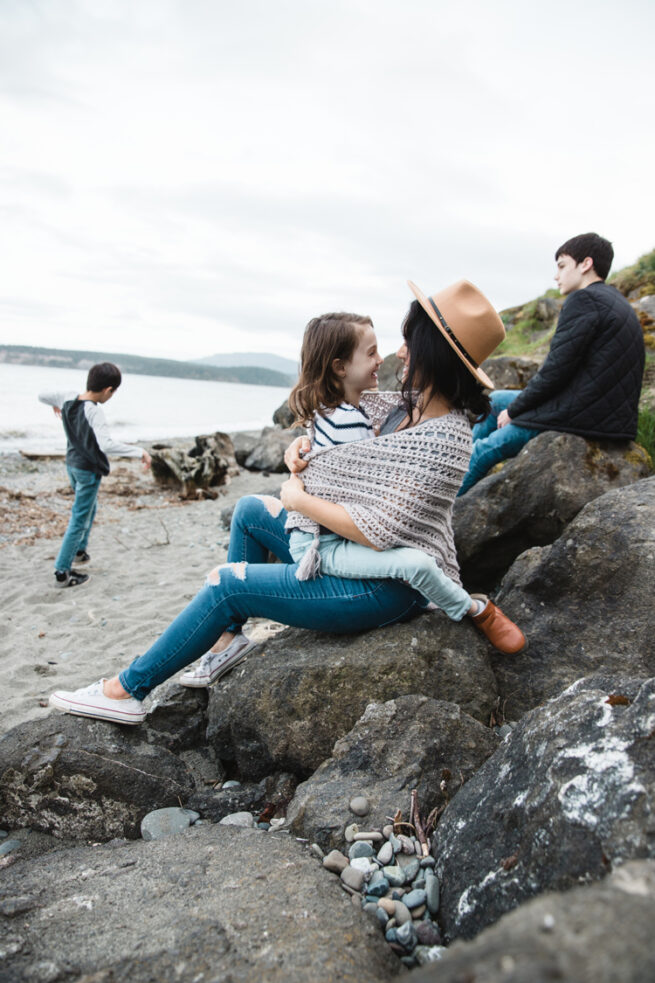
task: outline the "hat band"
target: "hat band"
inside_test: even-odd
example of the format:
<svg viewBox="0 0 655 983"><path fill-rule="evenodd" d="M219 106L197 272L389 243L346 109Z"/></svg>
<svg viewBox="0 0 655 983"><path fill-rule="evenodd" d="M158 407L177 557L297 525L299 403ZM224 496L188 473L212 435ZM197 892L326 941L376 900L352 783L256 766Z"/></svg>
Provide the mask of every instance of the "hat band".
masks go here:
<svg viewBox="0 0 655 983"><path fill-rule="evenodd" d="M480 366L475 361L457 338L449 326L435 303L430 296L428 299L438 318L442 327L458 350L469 364L476 369Z"/></svg>

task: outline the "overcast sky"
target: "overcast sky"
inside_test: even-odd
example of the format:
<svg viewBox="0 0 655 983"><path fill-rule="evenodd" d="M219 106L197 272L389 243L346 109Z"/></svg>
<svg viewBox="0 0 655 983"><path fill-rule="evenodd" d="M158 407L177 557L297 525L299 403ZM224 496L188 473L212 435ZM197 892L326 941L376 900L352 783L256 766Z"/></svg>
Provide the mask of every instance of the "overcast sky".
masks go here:
<svg viewBox="0 0 655 983"><path fill-rule="evenodd" d="M306 320L328 310L351 310L373 316L384 355L395 348L408 301L407 277L428 293L464 276L484 290L498 309L527 301L553 285L554 249L573 234L594 230L614 241L616 270L655 246L653 190L653 34L655 5L649 0L554 0L538 5L519 0L36 0L0 0L0 342L189 358L229 351L273 351L295 359Z"/></svg>

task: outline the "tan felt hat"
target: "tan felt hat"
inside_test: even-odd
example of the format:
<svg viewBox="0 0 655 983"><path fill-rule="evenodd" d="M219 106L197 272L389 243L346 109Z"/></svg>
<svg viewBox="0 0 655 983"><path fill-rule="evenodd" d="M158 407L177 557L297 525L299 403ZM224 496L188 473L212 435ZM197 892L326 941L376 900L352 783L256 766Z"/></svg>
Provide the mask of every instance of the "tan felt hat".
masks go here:
<svg viewBox="0 0 655 983"><path fill-rule="evenodd" d="M493 389L494 385L488 376L478 366L489 357L505 337L505 329L501 318L481 291L468 281L462 279L427 298L411 280L408 285L423 308L470 371L485 388Z"/></svg>

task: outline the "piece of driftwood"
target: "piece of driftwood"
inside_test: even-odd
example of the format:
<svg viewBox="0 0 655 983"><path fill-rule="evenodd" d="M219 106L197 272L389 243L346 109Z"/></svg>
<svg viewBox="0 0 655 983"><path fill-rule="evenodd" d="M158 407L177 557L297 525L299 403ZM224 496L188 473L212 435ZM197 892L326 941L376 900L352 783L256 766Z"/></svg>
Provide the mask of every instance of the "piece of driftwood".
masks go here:
<svg viewBox="0 0 655 983"><path fill-rule="evenodd" d="M226 433L217 432L213 434L197 436L193 447L188 450L164 447L152 452L152 474L156 482L162 486L178 488L183 499L201 497L210 488L226 484L230 477L240 473L234 455L234 448L230 438Z"/></svg>

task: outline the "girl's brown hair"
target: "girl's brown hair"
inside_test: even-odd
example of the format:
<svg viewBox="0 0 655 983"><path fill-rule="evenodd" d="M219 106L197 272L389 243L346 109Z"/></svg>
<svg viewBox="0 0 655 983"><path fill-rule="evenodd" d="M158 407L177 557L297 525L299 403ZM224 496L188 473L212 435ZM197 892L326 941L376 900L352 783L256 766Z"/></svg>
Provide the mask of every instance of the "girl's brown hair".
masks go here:
<svg viewBox="0 0 655 983"><path fill-rule="evenodd" d="M312 423L314 412L337 407L342 402L344 393L341 381L334 373L332 363L336 358L347 362L352 356L363 328L372 325L370 317L347 313L329 313L313 319L307 324L302 342L300 376L289 397L288 403L296 422L306 426Z"/></svg>

